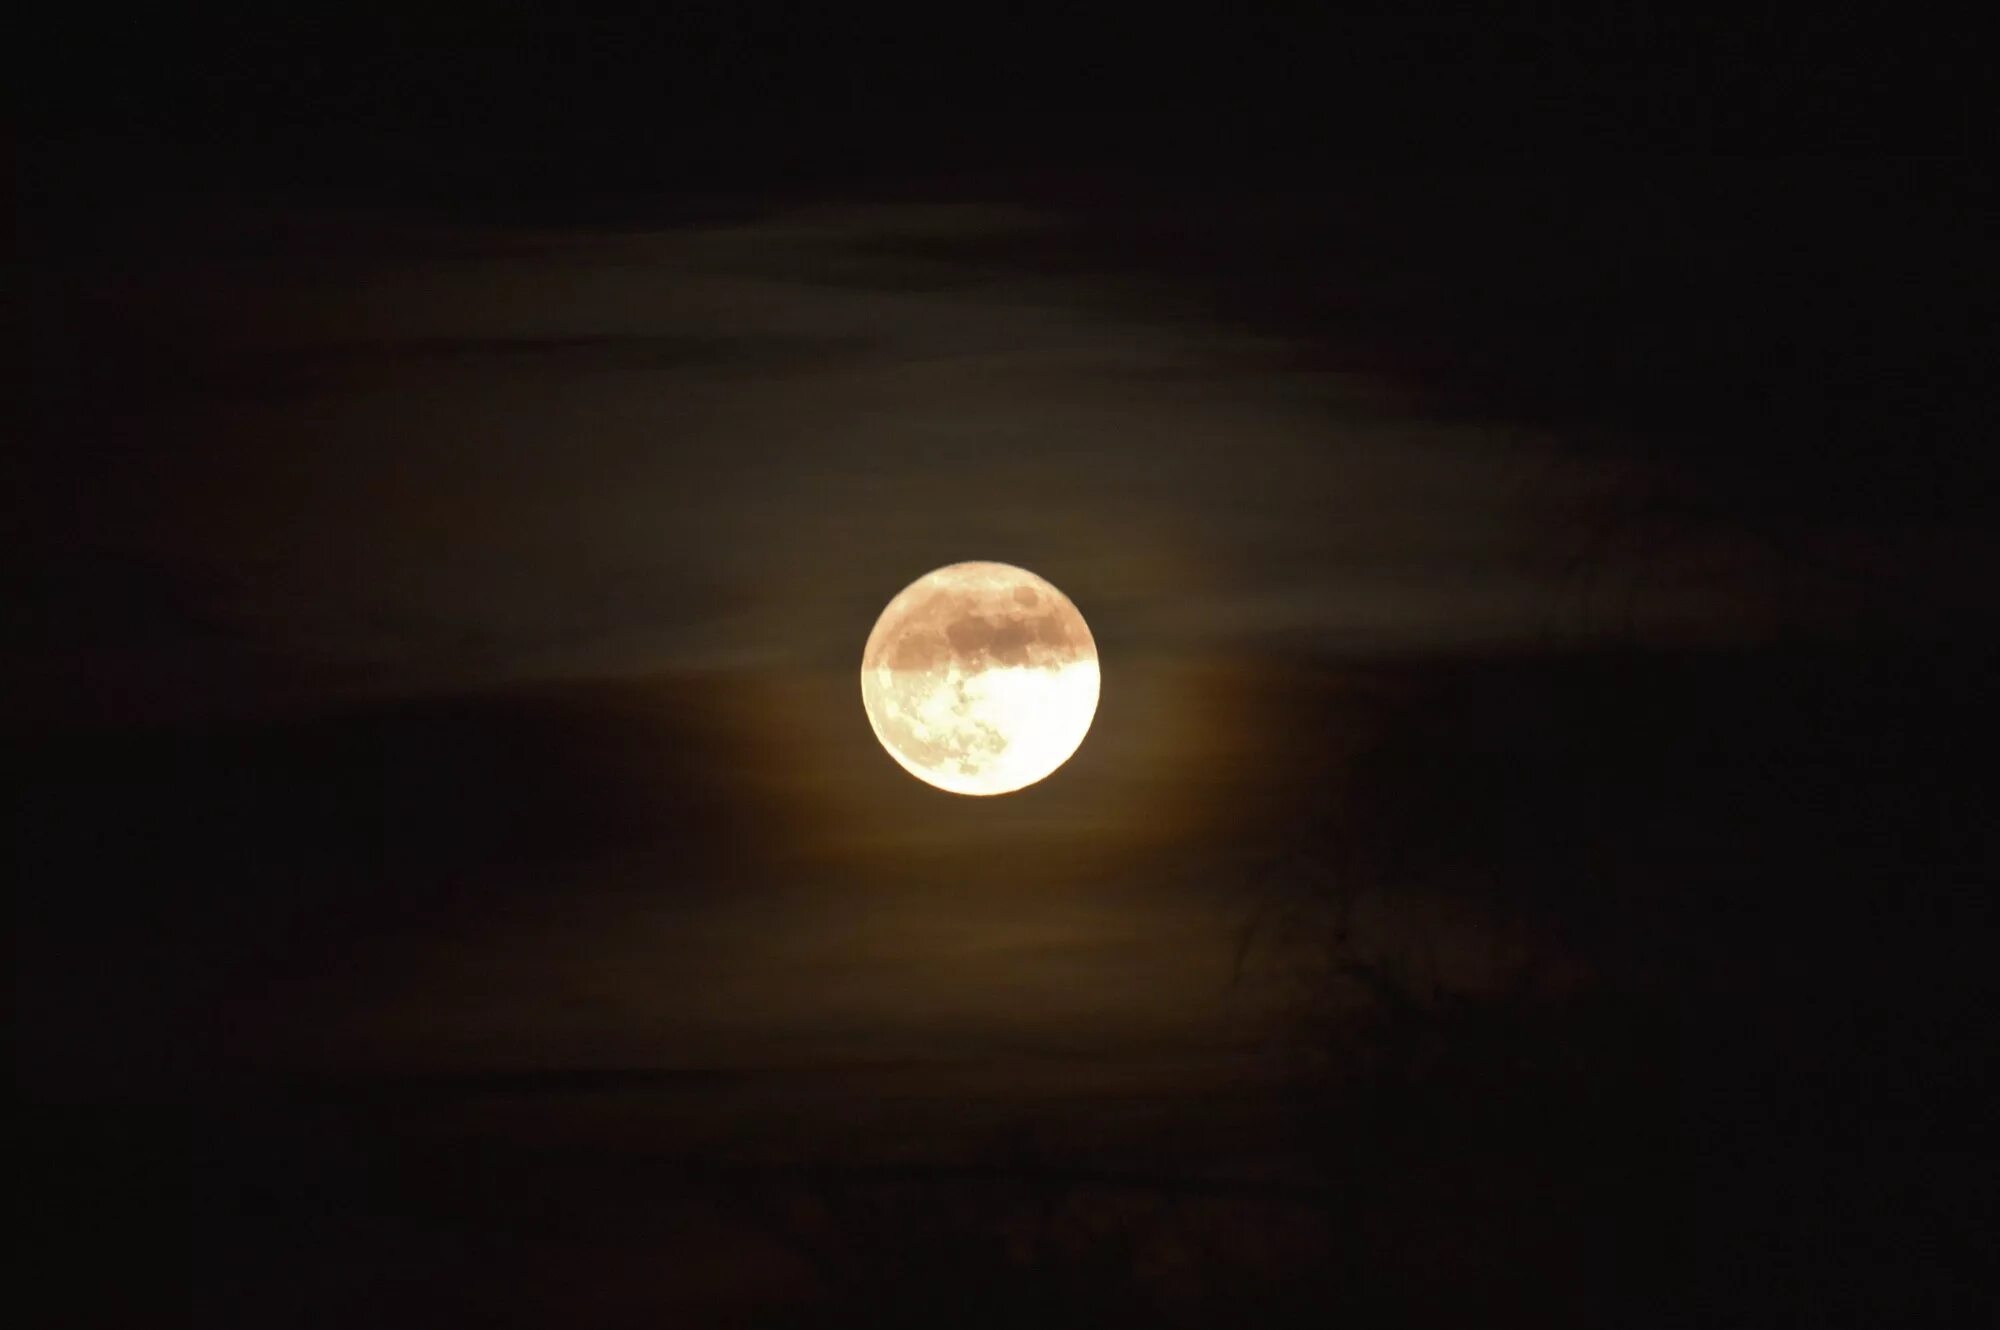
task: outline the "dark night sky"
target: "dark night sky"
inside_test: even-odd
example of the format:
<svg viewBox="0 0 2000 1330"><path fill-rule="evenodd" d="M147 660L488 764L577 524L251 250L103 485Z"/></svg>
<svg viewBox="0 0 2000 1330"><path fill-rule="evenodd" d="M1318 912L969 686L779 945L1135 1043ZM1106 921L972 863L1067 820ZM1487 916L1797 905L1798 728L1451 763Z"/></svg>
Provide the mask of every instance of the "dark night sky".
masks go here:
<svg viewBox="0 0 2000 1330"><path fill-rule="evenodd" d="M1960 37L1849 21L1726 30L1634 16L1491 26L1395 18L1027 31L1002 16L853 32L811 15L710 5L647 21L537 18L127 25L79 14L24 72L16 184L28 426L5 462L11 743L19 780L16 1082L49 1143L53 1255L83 1231L158 1275L119 1307L252 1325L508 1312L523 1324L886 1306L864 1277L844 1304L784 1249L806 1218L742 1220L733 1167L816 1168L1063 1169L1083 1214L1092 1170L1312 1197L1303 1248L1273 1211L1194 1219L1292 1256L1111 1282L1172 1323L1214 1323L1218 1297L1386 1319L1670 1320L1704 1298L1770 1315L1854 1303L1906 1324L1973 1297L1985 1071L1975 1013L1990 984L1990 818L1962 769L1991 764L1974 722L1990 684L1992 209ZM991 802L921 788L874 747L853 686L860 645L883 602L922 570L972 557L1033 567L1079 603L1104 653L1105 699L1085 748L1044 785ZM966 1199L951 1182L880 1223L892 1284L915 1277L892 1254ZM928 1272L932 1312L973 1298L971 1276Z"/></svg>

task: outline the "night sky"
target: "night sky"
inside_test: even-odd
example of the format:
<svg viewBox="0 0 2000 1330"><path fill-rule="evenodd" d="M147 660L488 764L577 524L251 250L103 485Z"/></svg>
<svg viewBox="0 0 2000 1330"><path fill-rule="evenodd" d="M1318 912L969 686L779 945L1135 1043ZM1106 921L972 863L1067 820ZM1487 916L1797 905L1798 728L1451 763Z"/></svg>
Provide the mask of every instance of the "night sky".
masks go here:
<svg viewBox="0 0 2000 1330"><path fill-rule="evenodd" d="M22 73L15 188L25 421L3 463L16 936L15 1060L37 1266L75 1324L998 1325L1928 1323L1977 1318L1992 1223L1991 693L1993 202L1973 164L1993 146L1958 37L1840 23L1696 29L1648 9L1615 23L1363 19L1029 31L1002 15L857 32L812 15L712 5L646 21L534 18L128 26L80 15ZM1103 700L1083 749L1045 782L998 799L960 799L912 781L870 734L855 673L874 616L921 572L968 558L1030 567L1077 602L1102 653Z"/></svg>

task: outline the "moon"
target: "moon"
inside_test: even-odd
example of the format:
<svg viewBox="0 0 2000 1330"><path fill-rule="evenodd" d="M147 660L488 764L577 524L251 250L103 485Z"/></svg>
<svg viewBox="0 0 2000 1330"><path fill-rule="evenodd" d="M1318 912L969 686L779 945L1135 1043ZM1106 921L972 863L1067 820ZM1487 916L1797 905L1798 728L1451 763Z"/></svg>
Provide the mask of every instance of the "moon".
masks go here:
<svg viewBox="0 0 2000 1330"><path fill-rule="evenodd" d="M962 795L988 796L1012 792L1042 780L1069 759L1081 744L1093 720L1101 689L1098 655L1089 627L1071 600L1046 580L1023 568L996 562L962 562L935 569L904 588L883 610L867 640L861 666L862 705L883 748L910 774L939 789Z"/></svg>

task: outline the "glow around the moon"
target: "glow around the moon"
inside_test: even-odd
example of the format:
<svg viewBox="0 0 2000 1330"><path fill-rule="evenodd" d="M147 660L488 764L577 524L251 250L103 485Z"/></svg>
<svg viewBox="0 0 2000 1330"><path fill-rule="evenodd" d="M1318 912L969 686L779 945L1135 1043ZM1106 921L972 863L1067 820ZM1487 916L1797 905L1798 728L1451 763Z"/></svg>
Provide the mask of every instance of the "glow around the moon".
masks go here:
<svg viewBox="0 0 2000 1330"><path fill-rule="evenodd" d="M1094 640L1076 606L1049 582L1022 568L991 562L966 562L939 568L903 589L882 612L864 648L861 675L863 705L883 747L911 774L939 788L959 794L990 795L1010 792L1044 779L1075 752L1090 727L1099 697L1100 671Z"/></svg>

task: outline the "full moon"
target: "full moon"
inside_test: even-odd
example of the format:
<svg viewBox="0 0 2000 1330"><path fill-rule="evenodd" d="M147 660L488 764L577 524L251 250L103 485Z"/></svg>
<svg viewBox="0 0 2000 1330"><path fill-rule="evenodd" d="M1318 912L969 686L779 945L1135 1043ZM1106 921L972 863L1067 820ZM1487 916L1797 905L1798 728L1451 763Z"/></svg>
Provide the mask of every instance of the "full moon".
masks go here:
<svg viewBox="0 0 2000 1330"><path fill-rule="evenodd" d="M1041 780L1062 765L1079 747L1091 724L1099 697L1100 675L1096 645L1080 612L1060 590L1030 571L998 562L964 562L936 569L905 588L882 611L864 647L861 671L862 702L877 738L892 757L916 778L952 793L983 796L1010 793Z"/></svg>

